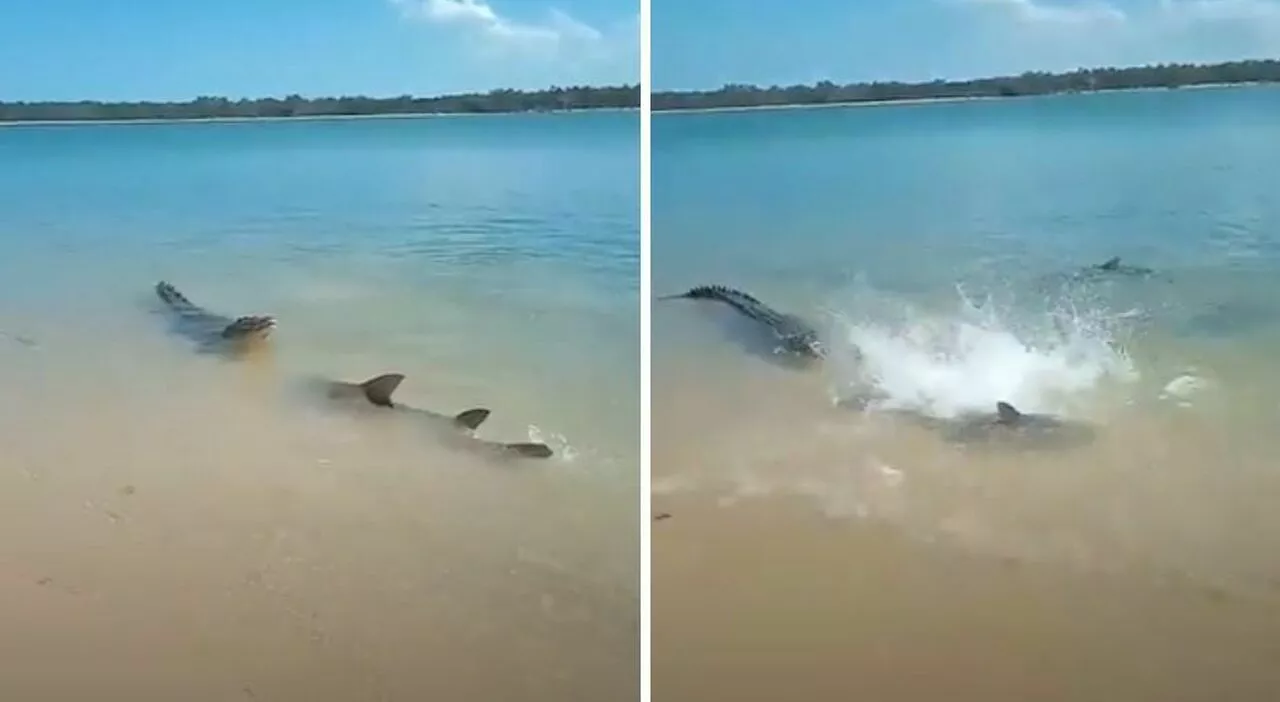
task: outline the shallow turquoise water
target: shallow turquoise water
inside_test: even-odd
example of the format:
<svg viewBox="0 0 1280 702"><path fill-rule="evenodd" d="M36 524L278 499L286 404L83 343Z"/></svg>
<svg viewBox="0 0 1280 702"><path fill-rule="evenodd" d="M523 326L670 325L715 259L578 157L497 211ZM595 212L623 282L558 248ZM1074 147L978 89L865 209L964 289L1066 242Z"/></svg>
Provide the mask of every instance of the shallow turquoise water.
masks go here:
<svg viewBox="0 0 1280 702"><path fill-rule="evenodd" d="M756 269L761 276L831 280L866 270L886 281L956 279L984 267L1016 262L1000 274L1055 272L1116 255L1162 268L1223 266L1242 258L1274 258L1280 254L1274 234L1277 213L1271 186L1276 177L1274 108L1280 103L1280 89L1260 88L1149 92L851 108L660 115L654 121L655 231L655 283L660 287L711 274L705 262L713 259L728 273Z"/></svg>
<svg viewBox="0 0 1280 702"><path fill-rule="evenodd" d="M950 536L970 546L1112 566L1140 563L1265 582L1276 574L1263 545L1280 523L1264 516L1280 485L1271 463L1280 413L1280 294L1280 158L1280 89L1230 88L900 105L659 115L653 121L653 288L658 296L706 283L736 285L780 309L810 318L833 349L831 360L809 373L781 367L728 313L704 302L657 301L654 310L655 475L660 492L719 488L726 498L798 493L835 514L887 520L930 540ZM887 408L937 418L992 409L1001 400L1099 427L1098 440L1068 451L1026 453L944 445L935 434L890 420ZM1070 281L1072 273L1113 256L1156 270L1154 276ZM875 398L870 414L831 405L849 396Z"/></svg>
<svg viewBox="0 0 1280 702"><path fill-rule="evenodd" d="M108 316L114 325L144 318L155 280L169 279L197 302L227 314L265 312L281 318L277 339L286 372L367 373L409 362L410 384L461 385L488 402L501 403L510 394L524 420L566 436L577 448L594 452L620 476L635 473L638 414L638 161L635 113L593 115L149 125L23 126L0 129L0 213L0 276L5 282L4 308L10 333L38 336L27 317L37 313L47 325Z"/></svg>
<svg viewBox="0 0 1280 702"><path fill-rule="evenodd" d="M252 641L279 640L278 660L349 682L342 699L455 694L480 698L609 698L635 689L638 608L639 284L639 115L620 112L568 115L215 123L0 127L0 416L4 460L0 562L8 573L45 573L131 621L161 625L165 611L201 611L209 623L137 646L197 646L210 676L233 680L243 672L232 664ZM479 434L496 441L545 440L558 451L552 461L494 465L438 447L411 423L335 412L292 391L314 373L356 382L389 370L408 375L396 399L445 414L482 406L493 412ZM197 353L159 319L153 285L164 278L195 302L226 316L267 312L280 320L268 355L234 363ZM203 572L174 586L174 564L189 564ZM297 692L297 680L276 679L277 690Z"/></svg>

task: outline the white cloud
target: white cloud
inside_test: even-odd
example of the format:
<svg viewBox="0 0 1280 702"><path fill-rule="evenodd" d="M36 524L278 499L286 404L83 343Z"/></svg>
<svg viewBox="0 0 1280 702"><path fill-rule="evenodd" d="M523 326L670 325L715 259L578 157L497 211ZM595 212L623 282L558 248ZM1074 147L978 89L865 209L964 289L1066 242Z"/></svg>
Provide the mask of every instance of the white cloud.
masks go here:
<svg viewBox="0 0 1280 702"><path fill-rule="evenodd" d="M1272 53L1280 48L1280 0L1160 0L1155 19L1174 31L1194 31L1198 28L1232 32L1239 36L1240 45L1258 45L1258 49Z"/></svg>
<svg viewBox="0 0 1280 702"><path fill-rule="evenodd" d="M1034 0L962 0L967 4L986 7L999 12L1024 24L1039 25L1054 25L1085 26L1101 24L1116 24L1124 22L1127 18L1126 12L1117 7L1103 2L1092 0L1071 3L1057 2L1038 2Z"/></svg>
<svg viewBox="0 0 1280 702"><path fill-rule="evenodd" d="M1280 0L1152 0L1128 2L1123 9L1119 3L1094 0L957 0L962 4L991 10L1025 25L1094 26L1101 24L1117 25L1128 24L1134 32L1150 31L1163 27L1209 23L1245 23L1280 24Z"/></svg>
<svg viewBox="0 0 1280 702"><path fill-rule="evenodd" d="M1024 24L1081 26L1130 23L1140 28L1171 21L1187 23L1202 22L1231 22L1246 21L1280 22L1280 0L1152 0L1124 3L1129 9L1122 8L1119 3L1100 0L958 0L961 4L989 9Z"/></svg>
<svg viewBox="0 0 1280 702"><path fill-rule="evenodd" d="M1191 60L1213 61L1247 57L1253 58L1270 57L1280 52L1280 0L1159 0L1158 9L1151 18L1146 31L1152 37L1151 41L1177 45L1198 52Z"/></svg>
<svg viewBox="0 0 1280 702"><path fill-rule="evenodd" d="M408 18L456 28L469 33L491 51L564 57L568 55L587 57L600 53L613 37L561 11L549 9L540 21L520 21L500 14L484 0L389 0Z"/></svg>
<svg viewBox="0 0 1280 702"><path fill-rule="evenodd" d="M488 5L470 0L445 0L443 1L430 1L415 8L422 11L424 15L434 20L445 22L473 22L486 26L501 22L495 13Z"/></svg>
<svg viewBox="0 0 1280 702"><path fill-rule="evenodd" d="M1275 0L1160 0L1160 9L1167 14L1191 20L1210 21L1280 21L1280 3Z"/></svg>
<svg viewBox="0 0 1280 702"><path fill-rule="evenodd" d="M1174 62L1206 63L1273 56L1280 52L1280 0L1109 0L964 0L937 0L969 10L970 23L963 43L969 64L979 72L1015 72L1028 69L1057 71L1090 66L1122 66Z"/></svg>

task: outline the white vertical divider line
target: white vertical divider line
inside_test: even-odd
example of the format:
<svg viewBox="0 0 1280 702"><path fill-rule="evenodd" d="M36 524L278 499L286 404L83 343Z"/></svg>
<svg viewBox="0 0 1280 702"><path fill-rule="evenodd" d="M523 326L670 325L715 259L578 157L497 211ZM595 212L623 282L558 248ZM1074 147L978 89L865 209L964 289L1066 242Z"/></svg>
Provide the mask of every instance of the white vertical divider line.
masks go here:
<svg viewBox="0 0 1280 702"><path fill-rule="evenodd" d="M641 112L640 157L640 204L641 242L640 311L641 432L640 457L640 608L640 683L639 698L641 702L651 702L651 528L651 325L651 190L650 185L651 157L651 66L650 43L651 15L650 0L640 0L640 70L640 108Z"/></svg>

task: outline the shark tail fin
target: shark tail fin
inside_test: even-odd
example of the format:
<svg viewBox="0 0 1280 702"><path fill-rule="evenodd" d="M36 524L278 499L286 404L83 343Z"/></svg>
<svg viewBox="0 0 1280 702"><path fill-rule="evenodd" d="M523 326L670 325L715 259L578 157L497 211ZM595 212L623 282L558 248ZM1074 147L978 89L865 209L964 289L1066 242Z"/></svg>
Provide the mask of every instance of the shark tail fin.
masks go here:
<svg viewBox="0 0 1280 702"><path fill-rule="evenodd" d="M455 424L466 429L474 430L480 426L488 417L491 413L489 409L481 408L473 408L460 413L454 417Z"/></svg>
<svg viewBox="0 0 1280 702"><path fill-rule="evenodd" d="M404 374L394 373L388 373L367 380L359 385L368 400L373 404L379 406L388 407L393 406L392 395L405 378Z"/></svg>
<svg viewBox="0 0 1280 702"><path fill-rule="evenodd" d="M550 447L542 443L524 442L526 443L511 443L503 445L503 451L522 457L543 459L552 457L554 453Z"/></svg>
<svg viewBox="0 0 1280 702"><path fill-rule="evenodd" d="M1010 424L1015 423L1023 417L1022 413L1012 405L1002 401L997 403L997 410L998 420L1002 423Z"/></svg>

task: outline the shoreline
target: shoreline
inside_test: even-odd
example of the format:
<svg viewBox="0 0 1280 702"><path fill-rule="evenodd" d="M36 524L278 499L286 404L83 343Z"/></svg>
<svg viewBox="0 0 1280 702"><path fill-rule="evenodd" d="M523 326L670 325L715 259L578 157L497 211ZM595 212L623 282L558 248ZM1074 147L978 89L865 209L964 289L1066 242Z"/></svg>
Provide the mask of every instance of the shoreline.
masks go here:
<svg viewBox="0 0 1280 702"><path fill-rule="evenodd" d="M651 109L651 115L692 114L904 106L992 101L1006 101L1060 97L1074 97L1103 94L1243 88L1280 87L1280 84L1262 81L1245 81L1175 86L1158 86L1043 93L1022 95L990 95L876 99L835 102L805 102L707 107L668 107ZM641 112L641 106L627 107L593 107L558 110L537 110L486 112L424 112L357 114L327 114L283 116L203 117L181 118L0 120L0 128L29 126L150 125L186 123L315 122L328 121L487 117L522 115L538 115L559 116L603 112ZM678 94L698 91L674 91Z"/></svg>
<svg viewBox="0 0 1280 702"><path fill-rule="evenodd" d="M1078 97L1104 94L1153 92L1243 88L1280 87L1280 84L1257 81L1243 82L1215 83L1181 86L1175 88L1160 86L1065 92L1053 92L1025 95L994 95L926 97L916 98L861 100L819 103L789 103L712 107L690 107L656 108L651 111L653 116L686 113L692 114L784 110L823 109L902 106L993 101L1010 101L1059 97Z"/></svg>
<svg viewBox="0 0 1280 702"><path fill-rule="evenodd" d="M939 103L951 103L1014 99L1025 97L1046 97L1052 94L1046 94L1042 96L976 96L867 100L840 102L816 103L789 103L758 105L689 108L673 108L653 109L651 115L662 115L686 113L708 113L791 110L878 107L901 105L921 105Z"/></svg>
<svg viewBox="0 0 1280 702"><path fill-rule="evenodd" d="M104 119L33 120L0 120L0 128L31 126L141 125L205 123L299 122L444 118L497 117L520 115L536 115L561 116L603 112L640 112L640 107L601 107L559 110L478 113L452 112L392 113L348 115L339 114L327 115L272 116L256 117L208 117L174 118Z"/></svg>

